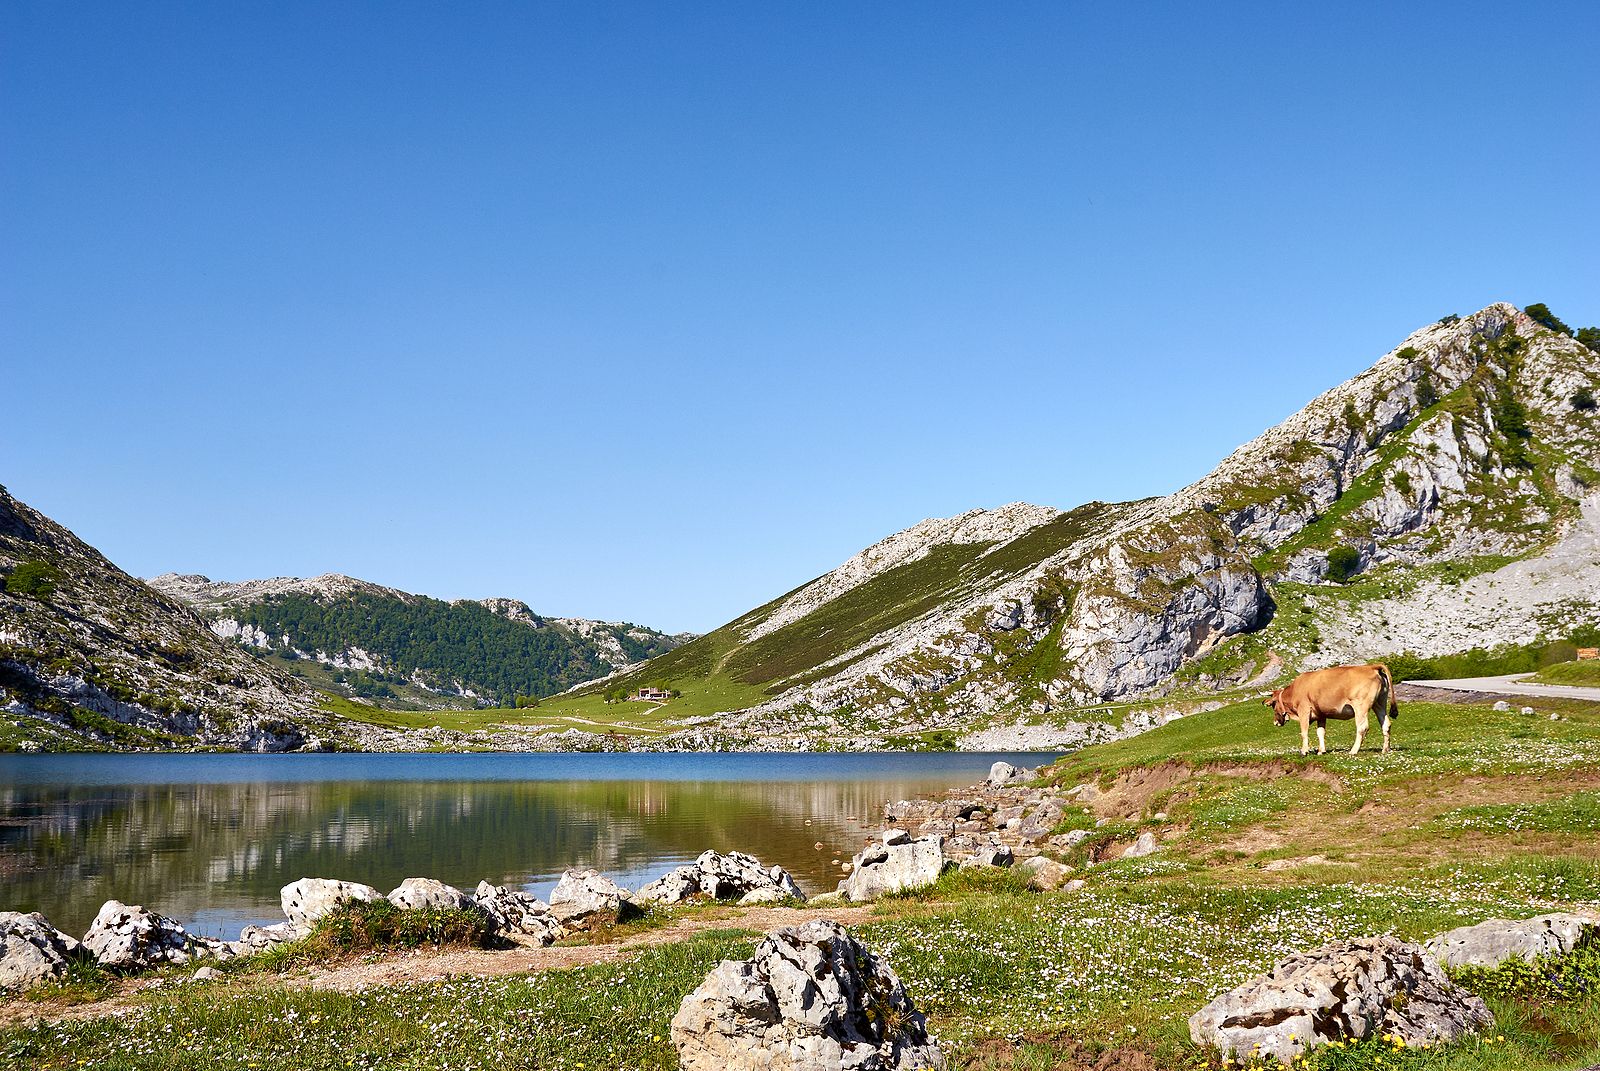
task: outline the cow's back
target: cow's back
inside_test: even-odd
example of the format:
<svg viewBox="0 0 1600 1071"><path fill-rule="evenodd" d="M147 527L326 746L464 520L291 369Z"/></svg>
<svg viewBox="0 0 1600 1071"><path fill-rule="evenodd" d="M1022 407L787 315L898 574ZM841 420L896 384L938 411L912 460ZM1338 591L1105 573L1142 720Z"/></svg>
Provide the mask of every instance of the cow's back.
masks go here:
<svg viewBox="0 0 1600 1071"><path fill-rule="evenodd" d="M1331 667L1299 674L1290 685L1291 695L1297 706L1302 702L1308 703L1316 713L1326 716L1353 717L1355 709L1370 706L1383 689L1379 665L1360 665ZM1352 713L1345 714L1347 707Z"/></svg>

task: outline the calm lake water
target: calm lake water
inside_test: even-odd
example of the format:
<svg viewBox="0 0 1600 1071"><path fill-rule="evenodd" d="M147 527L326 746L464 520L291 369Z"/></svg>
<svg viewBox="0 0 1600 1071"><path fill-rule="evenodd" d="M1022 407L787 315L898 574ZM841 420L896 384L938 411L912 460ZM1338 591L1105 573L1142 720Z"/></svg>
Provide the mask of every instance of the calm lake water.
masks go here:
<svg viewBox="0 0 1600 1071"><path fill-rule="evenodd" d="M115 898L175 917L193 931L232 939L248 923L282 921L279 888L305 875L365 882L386 892L408 876L431 876L470 891L480 879L523 887L545 897L568 865L594 866L631 889L709 849L744 851L789 869L809 894L833 889L840 875L830 860L849 857L881 822L881 806L888 801L974 783L999 759L1035 766L1055 755L995 753L888 754L502 754L86 755L0 756L0 910L42 911L59 929L81 936L104 900Z"/></svg>

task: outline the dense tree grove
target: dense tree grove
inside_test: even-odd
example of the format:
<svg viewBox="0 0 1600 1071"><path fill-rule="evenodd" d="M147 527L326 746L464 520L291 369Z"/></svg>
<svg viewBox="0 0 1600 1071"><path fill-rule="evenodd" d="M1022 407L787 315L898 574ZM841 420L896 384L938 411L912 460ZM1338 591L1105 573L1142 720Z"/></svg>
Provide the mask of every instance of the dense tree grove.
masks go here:
<svg viewBox="0 0 1600 1071"><path fill-rule="evenodd" d="M547 696L610 671L599 659L593 645L544 622L538 627L505 618L474 602L450 603L420 596L410 601L364 593L326 601L302 595L279 596L240 610L240 620L273 636L287 635L297 649L335 654L356 646L374 655L402 675L420 671L443 686L456 681L475 692L508 706L521 697ZM643 643L617 629L617 638L631 660L646 658L665 649L663 645ZM359 675L366 694L383 697L383 675Z"/></svg>

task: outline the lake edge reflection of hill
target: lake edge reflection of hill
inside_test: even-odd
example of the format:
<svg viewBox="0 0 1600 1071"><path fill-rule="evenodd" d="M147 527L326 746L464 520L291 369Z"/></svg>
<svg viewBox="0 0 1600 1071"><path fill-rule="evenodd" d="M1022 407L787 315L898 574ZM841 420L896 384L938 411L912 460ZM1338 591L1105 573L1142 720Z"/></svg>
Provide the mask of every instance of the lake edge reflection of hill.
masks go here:
<svg viewBox="0 0 1600 1071"><path fill-rule="evenodd" d="M832 859L851 854L881 819L881 805L890 800L976 782L1000 758L1038 763L1053 755L954 755L432 756L62 756L7 758L0 762L0 910L38 910L70 933L81 934L105 899L144 904L202 931L231 938L245 922L277 920L279 888L303 876L340 877L388 890L410 875L432 877L469 889L481 879L527 887L543 895L566 866L592 865L632 887L708 849L745 851L790 870L809 894L831 889L838 876Z"/></svg>

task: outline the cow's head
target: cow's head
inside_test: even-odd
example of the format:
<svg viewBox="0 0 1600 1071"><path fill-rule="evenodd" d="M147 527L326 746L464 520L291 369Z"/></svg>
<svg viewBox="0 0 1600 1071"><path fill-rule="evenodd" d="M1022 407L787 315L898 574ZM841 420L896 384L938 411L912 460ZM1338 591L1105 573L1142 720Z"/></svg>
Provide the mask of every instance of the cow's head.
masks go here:
<svg viewBox="0 0 1600 1071"><path fill-rule="evenodd" d="M1274 716L1274 724L1280 727L1285 724L1287 714L1283 700L1283 693L1286 689L1280 688L1272 691L1262 699L1263 704L1272 709Z"/></svg>

